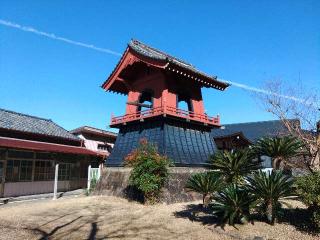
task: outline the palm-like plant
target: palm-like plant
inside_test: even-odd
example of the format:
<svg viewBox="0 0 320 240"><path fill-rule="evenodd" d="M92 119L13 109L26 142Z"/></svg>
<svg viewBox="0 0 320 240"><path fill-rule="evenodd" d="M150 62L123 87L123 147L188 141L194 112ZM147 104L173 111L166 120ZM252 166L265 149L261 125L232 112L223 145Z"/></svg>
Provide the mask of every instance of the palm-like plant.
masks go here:
<svg viewBox="0 0 320 240"><path fill-rule="evenodd" d="M299 142L296 138L287 136L283 137L279 137L271 138L272 137L263 138L257 141L256 145L254 147L255 152L260 155L270 156L273 160L272 167L275 169L279 169L280 163L288 164L288 159L295 156L299 153L302 146L301 142Z"/></svg>
<svg viewBox="0 0 320 240"><path fill-rule="evenodd" d="M223 186L223 182L220 174L213 172L206 172L204 173L197 173L191 176L188 180L186 184L186 187L187 191L193 191L202 194L203 198L203 206L207 208L212 193L213 193L220 190Z"/></svg>
<svg viewBox="0 0 320 240"><path fill-rule="evenodd" d="M266 173L262 171L258 171L247 178L248 184L247 188L252 194L264 211L269 223L274 224L280 205L281 207L281 202L284 198L289 196L292 194L292 190L293 180L288 175L284 175L282 171L274 171Z"/></svg>
<svg viewBox="0 0 320 240"><path fill-rule="evenodd" d="M209 159L212 169L219 171L224 177L227 183L241 183L244 176L246 176L252 172L261 169L261 160L257 160L255 153L250 149L241 149L243 150L238 150L231 152L223 151L225 152L217 152L214 156Z"/></svg>
<svg viewBox="0 0 320 240"><path fill-rule="evenodd" d="M223 223L229 223L227 224L232 225L239 222L244 223L248 221L250 213L250 206L253 201L253 199L249 194L247 190L238 186L234 184L231 184L216 195L214 196L213 211L214 215L221 217Z"/></svg>

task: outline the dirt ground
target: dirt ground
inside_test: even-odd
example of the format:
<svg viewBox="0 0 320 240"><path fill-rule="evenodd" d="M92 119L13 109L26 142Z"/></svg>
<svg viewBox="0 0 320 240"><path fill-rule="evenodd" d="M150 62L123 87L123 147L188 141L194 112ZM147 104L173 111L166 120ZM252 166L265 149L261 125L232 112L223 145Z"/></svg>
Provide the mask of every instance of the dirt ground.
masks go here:
<svg viewBox="0 0 320 240"><path fill-rule="evenodd" d="M297 228L296 226L283 223L272 226L262 222L255 222L254 225L250 224L238 226L236 228L227 226L223 229L215 224L211 216L207 214L197 212L199 208L198 202L168 205L144 206L140 204L113 197L96 196L88 197L82 196L80 197L64 198L56 200L42 200L9 204L0 206L0 239L21 239L25 240L30 239L148 239L256 239L288 239L292 240L297 239L301 240L306 239L320 239L320 236L309 235L307 231Z"/></svg>

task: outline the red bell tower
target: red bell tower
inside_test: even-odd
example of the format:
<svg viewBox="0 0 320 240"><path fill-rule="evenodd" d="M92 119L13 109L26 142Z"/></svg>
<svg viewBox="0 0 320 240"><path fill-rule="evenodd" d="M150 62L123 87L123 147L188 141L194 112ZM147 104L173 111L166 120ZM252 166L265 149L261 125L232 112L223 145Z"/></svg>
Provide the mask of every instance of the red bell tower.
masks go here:
<svg viewBox="0 0 320 240"><path fill-rule="evenodd" d="M203 164L206 158L215 151L215 145L211 138L207 136L212 128L221 126L219 116L211 117L205 113L201 91L201 87L208 87L223 90L229 86L227 83L218 81L216 77L209 76L197 70L194 66L135 40L131 41L114 70L101 87L107 91L115 92L128 95L125 116L111 117L111 127L120 128L119 135L112 154L108 160L107 164L116 165L121 165L124 157L137 145L140 138L146 138L158 145L159 151L170 156L176 164L187 165L192 163L191 158L196 157L201 159L195 161L195 164ZM174 144L167 144L170 139L170 131L175 135ZM181 145L181 150L178 157L170 153L178 150ZM184 142L189 144L187 152L183 150ZM150 136L151 132L157 132L158 137ZM206 150L200 145L207 145ZM205 156L199 153L203 150ZM191 146L195 151L190 150Z"/></svg>

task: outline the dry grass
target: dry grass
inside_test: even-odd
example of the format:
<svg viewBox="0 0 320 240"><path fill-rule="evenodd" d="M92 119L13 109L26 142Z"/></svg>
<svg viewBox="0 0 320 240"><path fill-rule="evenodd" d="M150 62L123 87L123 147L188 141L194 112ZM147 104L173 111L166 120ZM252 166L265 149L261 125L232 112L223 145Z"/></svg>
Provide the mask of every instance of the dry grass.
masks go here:
<svg viewBox="0 0 320 240"><path fill-rule="evenodd" d="M129 202L123 199L112 197L80 197L60 199L55 201L47 200L10 204L0 207L0 239L21 239L25 240L30 239L252 239L258 235L267 239L317 239L317 237L310 235L303 231L299 231L293 226L285 224L277 224L273 227L261 222L257 222L253 225L238 226L238 230L232 227L226 227L224 230L211 223L215 220L210 218L210 215L196 213L197 205L187 204L177 204L167 205L145 206L137 203Z"/></svg>

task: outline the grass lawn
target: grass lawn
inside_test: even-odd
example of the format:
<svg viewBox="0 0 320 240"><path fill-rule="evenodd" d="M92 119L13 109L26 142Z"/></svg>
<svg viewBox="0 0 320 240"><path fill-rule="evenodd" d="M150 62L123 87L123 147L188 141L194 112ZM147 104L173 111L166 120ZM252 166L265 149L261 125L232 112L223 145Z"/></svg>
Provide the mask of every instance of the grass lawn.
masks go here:
<svg viewBox="0 0 320 240"><path fill-rule="evenodd" d="M214 220L211 215L199 212L198 202L168 205L144 206L140 204L113 197L99 196L88 197L83 196L79 197L71 197L54 200L43 200L9 204L0 207L0 239L21 239L25 240L30 239L255 239L289 239L291 240L316 239L320 238L313 235L309 235L307 230L297 230L297 226L290 225L286 223L277 224L273 227L263 222L256 222L242 226L237 226L238 229L228 226L223 229L213 224Z"/></svg>

